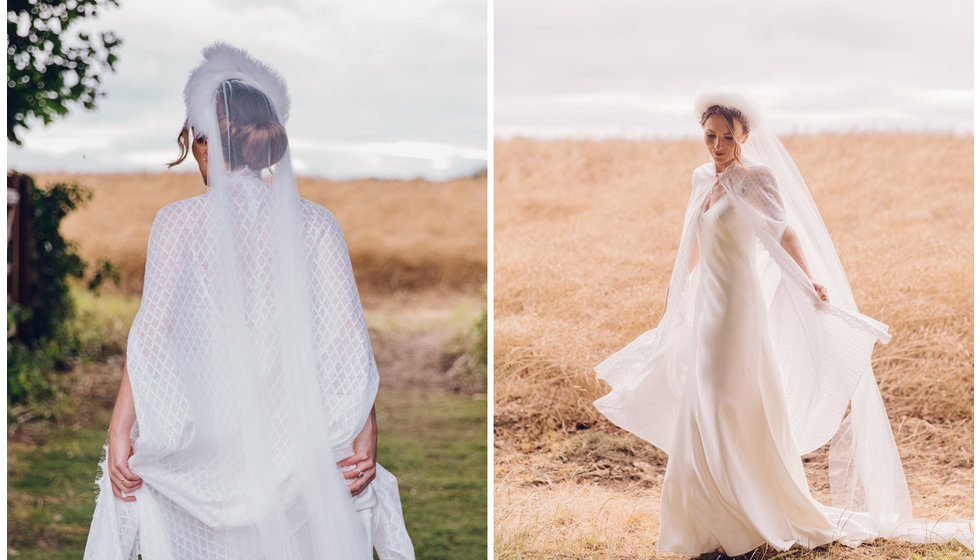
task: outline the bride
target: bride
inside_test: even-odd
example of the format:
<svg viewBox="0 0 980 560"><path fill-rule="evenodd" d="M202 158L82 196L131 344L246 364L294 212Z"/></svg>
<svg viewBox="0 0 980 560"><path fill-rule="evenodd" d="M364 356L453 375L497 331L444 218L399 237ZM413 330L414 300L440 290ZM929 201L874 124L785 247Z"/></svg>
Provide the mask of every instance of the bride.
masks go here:
<svg viewBox="0 0 980 560"><path fill-rule="evenodd" d="M151 230L141 305L129 335L126 366L114 411L85 558L94 560L157 559L370 559L372 545L383 560L414 557L405 528L395 478L375 462L377 434L373 408L378 375L348 256L338 224L327 210L299 197L284 126L290 107L283 78L242 50L220 43L204 49L204 61L192 72L184 91L187 119L178 141L182 161L190 150L207 185L207 194L169 204L158 212Z"/></svg>
<svg viewBox="0 0 980 560"><path fill-rule="evenodd" d="M723 93L700 96L695 105L711 162L694 170L692 193L660 323L596 367L597 373L613 390L594 404L611 421L669 453L661 499L659 551L694 554L716 551L738 556L765 544L784 550L797 543L810 548L836 541L852 546L881 537L927 542L957 539L972 548L971 522L938 523L913 518L910 497L894 439L869 360L875 343L889 341L886 325L859 314L836 251L796 166L778 139L765 130L756 111L739 96ZM833 506L822 505L810 495L801 457L828 443Z"/></svg>

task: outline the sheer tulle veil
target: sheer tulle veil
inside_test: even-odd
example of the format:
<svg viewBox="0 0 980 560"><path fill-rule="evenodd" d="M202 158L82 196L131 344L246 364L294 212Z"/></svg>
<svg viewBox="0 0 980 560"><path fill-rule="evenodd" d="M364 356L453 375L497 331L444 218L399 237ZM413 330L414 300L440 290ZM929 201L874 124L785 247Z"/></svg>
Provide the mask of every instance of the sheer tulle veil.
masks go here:
<svg viewBox="0 0 980 560"><path fill-rule="evenodd" d="M335 465L337 450L348 447L364 422L373 403L378 375L368 345L355 356L347 349L336 349L337 358L353 357L355 366L340 381L350 389L332 402L333 410L324 410L317 374L313 315L318 309L309 292L311 265L303 257L306 241L300 201L288 146L283 154L270 154L265 158L272 188L254 194L233 168L236 148L230 116L244 87L257 89L283 125L288 117L290 104L285 82L274 70L239 49L218 43L204 51L205 61L192 72L184 91L189 126L208 139L208 195L214 202L216 275L220 297L219 307L228 311L219 335L213 341L232 376L224 386L231 394L225 417L215 417L227 430L241 430L243 480L252 487L251 499L242 506L269 521L258 523L260 547L271 557L307 558L310 551L339 558L369 558L370 552L343 481ZM335 333L361 326L343 324L348 319L342 311L315 318ZM253 304L257 291L265 301L261 311L271 327L257 336ZM309 525L318 528L304 544L295 537L296 515L307 517ZM283 443L274 440L286 434L299 445L290 445L292 457L278 457L270 451ZM271 410L262 393L272 389L285 405ZM278 347L272 360L263 354L271 349L255 342L274 343ZM327 286L329 291L350 292L354 286ZM263 262L258 253L267 251L276 257ZM244 279L253 277L266 286L259 288ZM268 422L281 422L271 435ZM283 479L288 469L281 461L288 461L293 472ZM269 206L255 213L258 205ZM271 415L255 413L267 409Z"/></svg>

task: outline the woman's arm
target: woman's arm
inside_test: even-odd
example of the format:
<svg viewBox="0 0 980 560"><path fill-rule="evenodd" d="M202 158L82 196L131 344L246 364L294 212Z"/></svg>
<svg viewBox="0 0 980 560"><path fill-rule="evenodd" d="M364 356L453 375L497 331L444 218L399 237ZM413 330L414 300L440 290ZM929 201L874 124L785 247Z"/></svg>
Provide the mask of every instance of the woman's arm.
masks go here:
<svg viewBox="0 0 980 560"><path fill-rule="evenodd" d="M343 477L349 481L348 486L352 496L357 496L366 488L375 477L376 473L376 464L378 429L376 419L375 407L372 406L365 425L355 438L352 445L354 454L338 463L339 468L354 467L343 471Z"/></svg>
<svg viewBox="0 0 980 560"><path fill-rule="evenodd" d="M820 299L824 301L829 301L825 287L813 281L805 260L800 242L798 237L791 227L787 226L780 241L782 248L791 256L811 282Z"/></svg>
<svg viewBox="0 0 980 560"><path fill-rule="evenodd" d="M109 428L109 440L107 454L107 468L114 496L127 501L135 501L135 497L122 495L130 494L141 487L142 479L130 470L128 464L129 457L133 455L130 433L136 418L134 403L127 365L124 364L122 379Z"/></svg>

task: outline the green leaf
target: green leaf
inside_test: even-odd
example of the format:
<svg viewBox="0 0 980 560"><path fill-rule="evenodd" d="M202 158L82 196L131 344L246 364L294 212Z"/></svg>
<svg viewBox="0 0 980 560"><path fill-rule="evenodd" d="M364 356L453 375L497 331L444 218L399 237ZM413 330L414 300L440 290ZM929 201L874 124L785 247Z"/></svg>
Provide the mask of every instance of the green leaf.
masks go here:
<svg viewBox="0 0 980 560"><path fill-rule="evenodd" d="M21 141L17 134L39 123L44 126L78 106L91 110L95 108L95 99L100 95L101 77L106 70L114 71L118 58L114 51L123 43L112 31L102 32L94 35L84 32L70 32L71 26L79 20L93 16L103 7L118 6L118 0L53 0L40 3L18 0L7 3L8 77L7 101L8 105L7 141L20 145ZM66 76L73 85L66 88Z"/></svg>

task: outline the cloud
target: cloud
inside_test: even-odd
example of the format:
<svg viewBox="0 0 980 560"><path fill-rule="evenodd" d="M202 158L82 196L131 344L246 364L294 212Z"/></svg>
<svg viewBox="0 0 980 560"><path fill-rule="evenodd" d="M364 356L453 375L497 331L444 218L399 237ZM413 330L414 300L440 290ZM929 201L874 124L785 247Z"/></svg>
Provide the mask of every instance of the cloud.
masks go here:
<svg viewBox="0 0 980 560"><path fill-rule="evenodd" d="M330 170L329 176L337 178L354 178L370 177L407 179L426 175L421 170L429 170L429 178L444 179L463 174L472 174L486 166L487 150L480 148L467 148L454 145L412 141L374 142L324 142L294 138L291 142L291 149L295 159L302 161L303 166L312 169L311 161L323 161L322 167ZM365 167L371 169L371 174L366 174L362 171Z"/></svg>
<svg viewBox="0 0 980 560"><path fill-rule="evenodd" d="M758 99L776 128L813 131L869 128L939 130L972 134L972 4L967 0L925 5L911 2L847 2L843 0L782 2L705 0L692 2L656 2L615 0L599 3L499 0L495 4L495 135L505 137L515 134L550 136L562 130L574 136L602 136L620 131L627 136L691 135L699 132L691 116L691 104L698 91L722 85L738 88Z"/></svg>
<svg viewBox="0 0 980 560"><path fill-rule="evenodd" d="M35 127L25 135L24 148L7 148L10 165L28 169L90 169L97 162L108 170L156 167L150 159L164 153L171 159L176 152L175 138L183 120L182 89L189 71L199 63L201 47L220 39L242 46L280 71L288 82L294 106L287 129L292 137L380 147L406 141L451 146L460 153L484 152L481 168L486 166L486 3L424 0L408 3L293 0L286 2L172 0L166 4L124 3L117 9L106 9L98 21L85 23L88 29L112 29L124 39L116 72L104 78L104 96L95 112L76 111L47 128ZM381 150L376 157L348 158L343 165L319 153L304 153L307 173L324 174L443 177L474 172L470 157L431 158L395 157Z"/></svg>

